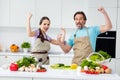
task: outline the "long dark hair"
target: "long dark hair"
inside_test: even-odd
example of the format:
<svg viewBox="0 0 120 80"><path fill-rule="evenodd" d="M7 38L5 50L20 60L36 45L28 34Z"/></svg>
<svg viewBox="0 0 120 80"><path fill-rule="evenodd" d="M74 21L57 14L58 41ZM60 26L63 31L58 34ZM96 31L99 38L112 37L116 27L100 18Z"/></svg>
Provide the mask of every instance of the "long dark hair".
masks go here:
<svg viewBox="0 0 120 80"><path fill-rule="evenodd" d="M43 20L47 20L46 19L50 22L50 19L46 16L45 16L41 18L39 24L40 26L42 24Z"/></svg>

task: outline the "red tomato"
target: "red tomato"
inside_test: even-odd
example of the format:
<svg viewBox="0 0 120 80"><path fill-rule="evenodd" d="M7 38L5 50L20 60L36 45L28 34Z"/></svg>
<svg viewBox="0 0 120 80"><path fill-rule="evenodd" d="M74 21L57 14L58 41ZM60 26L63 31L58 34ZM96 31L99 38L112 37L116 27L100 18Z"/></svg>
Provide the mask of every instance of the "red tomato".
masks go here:
<svg viewBox="0 0 120 80"><path fill-rule="evenodd" d="M11 63L9 67L10 70L13 71L17 71L18 69L18 65L14 63Z"/></svg>
<svg viewBox="0 0 120 80"><path fill-rule="evenodd" d="M108 69L108 67L104 65L102 65L102 67L104 70Z"/></svg>
<svg viewBox="0 0 120 80"><path fill-rule="evenodd" d="M87 74L98 74L98 72L94 71L90 71L88 70L84 72Z"/></svg>
<svg viewBox="0 0 120 80"><path fill-rule="evenodd" d="M37 72L46 72L48 70L44 69L37 69Z"/></svg>

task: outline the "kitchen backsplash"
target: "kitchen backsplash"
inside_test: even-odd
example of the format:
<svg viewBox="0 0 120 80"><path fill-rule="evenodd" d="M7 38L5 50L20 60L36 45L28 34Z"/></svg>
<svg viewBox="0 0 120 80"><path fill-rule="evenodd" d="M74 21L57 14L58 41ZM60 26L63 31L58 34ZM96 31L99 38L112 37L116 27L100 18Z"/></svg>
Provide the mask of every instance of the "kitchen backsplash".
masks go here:
<svg viewBox="0 0 120 80"><path fill-rule="evenodd" d="M0 30L0 43L2 47L3 51L10 51L10 48L9 48L11 44L15 44L19 46L20 48L19 50L22 51L21 47L20 46L22 43L22 42L27 41L31 43L32 42L32 38L27 36L26 29L27 28L19 27L13 27L15 28L11 27L9 27L5 28L3 26ZM59 31L61 31L60 28L50 28L47 33L51 38L56 39L57 39L57 35L62 32ZM61 47L51 44L51 47L50 52L64 52L59 48ZM66 28L66 40L68 40L69 36L70 38L71 33L75 31L75 28ZM72 50L71 51L72 53Z"/></svg>

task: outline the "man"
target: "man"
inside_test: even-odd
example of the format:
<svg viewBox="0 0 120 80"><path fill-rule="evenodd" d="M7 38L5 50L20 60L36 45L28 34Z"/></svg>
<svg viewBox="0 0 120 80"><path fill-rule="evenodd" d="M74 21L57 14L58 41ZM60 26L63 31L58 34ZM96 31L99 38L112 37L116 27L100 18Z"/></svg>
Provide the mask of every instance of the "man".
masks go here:
<svg viewBox="0 0 120 80"><path fill-rule="evenodd" d="M71 36L65 45L65 42L64 44L60 41L61 37L59 36L58 35L58 39L60 43L61 44L59 44L62 50L66 53L68 53L72 48L73 46L74 56L72 62L73 63L80 65L81 61L87 57L88 57L89 54L93 51L95 51L96 39L99 34L107 31L111 29L112 27L112 25L108 15L104 9L105 8L101 7L97 10L102 13L105 19L105 25L98 26L86 27L85 24L87 19L85 14L83 13L85 12L79 11L81 12L76 12L74 15L74 19L77 29L75 33L71 35Z"/></svg>

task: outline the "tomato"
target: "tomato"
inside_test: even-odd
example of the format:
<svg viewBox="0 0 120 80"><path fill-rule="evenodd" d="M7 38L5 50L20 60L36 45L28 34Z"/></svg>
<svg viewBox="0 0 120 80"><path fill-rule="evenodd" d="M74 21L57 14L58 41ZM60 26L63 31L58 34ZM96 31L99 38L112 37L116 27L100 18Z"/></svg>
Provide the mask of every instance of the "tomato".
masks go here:
<svg viewBox="0 0 120 80"><path fill-rule="evenodd" d="M46 72L48 70L44 69L37 69L36 73L37 72Z"/></svg>
<svg viewBox="0 0 120 80"><path fill-rule="evenodd" d="M104 65L102 65L102 67L104 70L108 69L108 67Z"/></svg>
<svg viewBox="0 0 120 80"><path fill-rule="evenodd" d="M11 63L9 67L10 70L13 71L17 71L18 69L18 65L14 63Z"/></svg>
<svg viewBox="0 0 120 80"><path fill-rule="evenodd" d="M100 74L98 72L94 71L93 71L88 70L84 72L87 74Z"/></svg>

